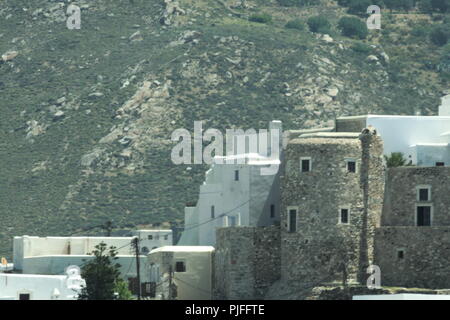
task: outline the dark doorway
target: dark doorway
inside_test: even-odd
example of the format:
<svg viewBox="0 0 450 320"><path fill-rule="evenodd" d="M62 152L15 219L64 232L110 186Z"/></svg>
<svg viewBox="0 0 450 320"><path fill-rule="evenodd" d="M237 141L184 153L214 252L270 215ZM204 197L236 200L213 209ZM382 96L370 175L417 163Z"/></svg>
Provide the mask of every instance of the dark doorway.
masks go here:
<svg viewBox="0 0 450 320"><path fill-rule="evenodd" d="M417 209L417 226L431 226L431 207L429 206L418 206Z"/></svg>

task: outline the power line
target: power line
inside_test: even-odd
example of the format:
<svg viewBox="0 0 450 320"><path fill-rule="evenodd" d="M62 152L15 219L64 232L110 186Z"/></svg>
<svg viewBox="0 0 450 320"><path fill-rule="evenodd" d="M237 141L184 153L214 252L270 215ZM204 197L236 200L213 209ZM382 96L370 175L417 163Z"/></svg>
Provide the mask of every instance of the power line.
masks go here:
<svg viewBox="0 0 450 320"><path fill-rule="evenodd" d="M205 224L213 221L219 218L221 218L234 211L238 209L246 204L250 202L250 200L247 201L236 207L231 210L221 214L220 215L216 217L198 224L185 229L182 231L185 231L193 229Z"/></svg>

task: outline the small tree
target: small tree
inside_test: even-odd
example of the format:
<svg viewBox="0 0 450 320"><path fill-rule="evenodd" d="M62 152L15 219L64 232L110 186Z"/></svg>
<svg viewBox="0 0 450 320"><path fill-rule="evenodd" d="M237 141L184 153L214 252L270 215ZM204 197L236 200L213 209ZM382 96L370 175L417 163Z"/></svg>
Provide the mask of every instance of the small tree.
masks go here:
<svg viewBox="0 0 450 320"><path fill-rule="evenodd" d="M304 30L305 28L305 24L301 21L303 20L297 19L295 19L290 21L284 26L287 28L291 29Z"/></svg>
<svg viewBox="0 0 450 320"><path fill-rule="evenodd" d="M407 162L407 161L404 157L403 153L399 152L394 152L389 156L385 156L386 164L388 168L395 167L405 166Z"/></svg>
<svg viewBox="0 0 450 320"><path fill-rule="evenodd" d="M260 13L262 14L254 14L249 17L249 21L261 23L271 23L272 21L272 17L270 14L264 13Z"/></svg>
<svg viewBox="0 0 450 320"><path fill-rule="evenodd" d="M331 29L331 25L327 18L323 16L313 16L315 17L310 17L307 21L307 23L311 32L321 33L325 34L329 34Z"/></svg>
<svg viewBox="0 0 450 320"><path fill-rule="evenodd" d="M338 26L341 30L343 35L345 36L352 37L356 37L360 39L364 39L367 37L368 33L367 25L359 19L354 17L344 17L339 20Z"/></svg>
<svg viewBox="0 0 450 320"><path fill-rule="evenodd" d="M431 0L420 0L420 2L418 4L419 10L425 13L433 14L433 9L431 4Z"/></svg>
<svg viewBox="0 0 450 320"><path fill-rule="evenodd" d="M348 2L347 6L349 7L348 12L348 13L358 15L363 15L363 16L367 15L367 8L376 3L372 3L374 2L370 0L352 0Z"/></svg>
<svg viewBox="0 0 450 320"><path fill-rule="evenodd" d="M356 52L359 53L366 54L366 55L371 53L373 50L373 48L368 45L364 43L358 42L357 42L351 46L351 49Z"/></svg>
<svg viewBox="0 0 450 320"><path fill-rule="evenodd" d="M433 28L430 34L430 38L433 43L439 46L442 46L446 44L450 38L450 24L443 24L437 26Z"/></svg>
<svg viewBox="0 0 450 320"><path fill-rule="evenodd" d="M132 292L129 290L127 282L121 279L118 279L116 283L115 290L117 294L118 294L117 299L122 300L132 300L133 298Z"/></svg>
<svg viewBox="0 0 450 320"><path fill-rule="evenodd" d="M439 11L443 13L448 12L450 9L450 1L448 0L431 0L431 6L433 10Z"/></svg>
<svg viewBox="0 0 450 320"><path fill-rule="evenodd" d="M412 0L384 0L384 5L385 3L386 7L392 10L393 9L409 11L410 10L414 7L414 1Z"/></svg>
<svg viewBox="0 0 450 320"><path fill-rule="evenodd" d="M120 284L120 264L112 262L117 259L117 253L116 248L112 246L108 249L106 243L102 242L97 245L92 253L94 259L85 264L82 268L82 277L86 280L86 285L79 296L79 300L112 300L116 298L115 293L116 293L117 285Z"/></svg>

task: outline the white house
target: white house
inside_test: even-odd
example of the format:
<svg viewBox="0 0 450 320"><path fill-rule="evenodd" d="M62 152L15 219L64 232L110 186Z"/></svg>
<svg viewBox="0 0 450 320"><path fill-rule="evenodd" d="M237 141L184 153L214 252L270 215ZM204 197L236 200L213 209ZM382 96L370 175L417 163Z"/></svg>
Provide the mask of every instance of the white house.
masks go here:
<svg viewBox="0 0 450 320"><path fill-rule="evenodd" d="M121 277L131 283L136 281L137 271L135 254L132 244L133 237L37 237L23 236L14 238L13 247L13 252L14 270L25 274L58 275L64 274L65 269L69 266L82 266L95 257L90 254L95 250L95 246L102 242L106 243L108 247L115 246L118 253L116 263L120 264ZM133 233L140 238L140 265L141 283L149 282L148 273L145 272L147 260L146 256L152 248L156 248L165 245L172 245L172 230L138 230ZM133 285L133 291L137 290L136 285Z"/></svg>
<svg viewBox="0 0 450 320"><path fill-rule="evenodd" d="M212 278L213 258L214 248L210 246L167 246L152 250L147 257L148 261L148 273L152 273L152 282L155 282L156 292L156 299L168 299L171 293L172 299L183 300L212 300Z"/></svg>
<svg viewBox="0 0 450 320"><path fill-rule="evenodd" d="M22 274L0 273L0 300L77 300L77 295L81 292L81 288L86 285L85 281L80 277L79 272L68 271L66 275L38 275Z"/></svg>
<svg viewBox="0 0 450 320"><path fill-rule="evenodd" d="M428 116L374 115L364 115L366 116L342 117L337 119L337 127L339 131L340 123L349 122L360 122L361 127L374 127L383 140L384 148L384 154L389 155L394 152L399 152L403 153L406 160L414 165L421 166L450 166L450 115ZM442 114L447 109L441 107Z"/></svg>
<svg viewBox="0 0 450 320"><path fill-rule="evenodd" d="M140 240L140 247L142 254L148 254L152 250L159 247L165 246L169 246L173 245L173 230L149 230L138 230L132 231L132 236L137 236Z"/></svg>
<svg viewBox="0 0 450 320"><path fill-rule="evenodd" d="M280 163L280 157L274 158L270 153L270 148L267 156L256 153L249 153L226 156L216 156L212 165L205 175L205 181L200 187L199 198L195 205L185 207L185 229L177 245L188 246L214 246L216 239L215 228L227 226L265 226L272 225L279 221L280 200L279 183ZM279 143L281 144L281 121L272 121L269 129L276 129L279 133ZM279 170L273 174L263 175L261 169L275 167ZM281 154L281 145L279 150Z"/></svg>

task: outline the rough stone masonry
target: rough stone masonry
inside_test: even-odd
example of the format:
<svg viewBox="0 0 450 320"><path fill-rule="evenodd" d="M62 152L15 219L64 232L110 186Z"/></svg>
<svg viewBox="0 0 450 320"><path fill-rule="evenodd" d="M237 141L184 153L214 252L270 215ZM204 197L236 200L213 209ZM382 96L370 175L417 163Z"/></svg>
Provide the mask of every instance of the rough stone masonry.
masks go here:
<svg viewBox="0 0 450 320"><path fill-rule="evenodd" d="M218 229L215 265L215 299L262 299L271 287L281 283L297 288L311 288L327 282L353 282L365 284L368 276L367 267L373 263L381 268L381 285L444 289L450 287L450 167L420 167L386 168L383 157L383 143L375 129L371 128L356 132L315 132L303 134L289 141L285 150L285 168L281 175L281 225L277 227L261 228L235 227ZM431 226L418 225L418 211L420 206L431 206ZM419 199L419 189L428 189L428 199Z"/></svg>

